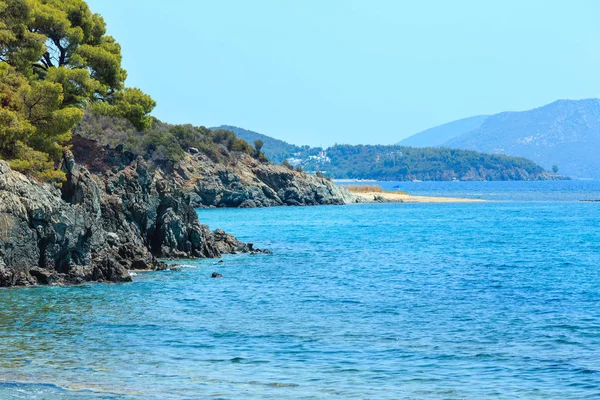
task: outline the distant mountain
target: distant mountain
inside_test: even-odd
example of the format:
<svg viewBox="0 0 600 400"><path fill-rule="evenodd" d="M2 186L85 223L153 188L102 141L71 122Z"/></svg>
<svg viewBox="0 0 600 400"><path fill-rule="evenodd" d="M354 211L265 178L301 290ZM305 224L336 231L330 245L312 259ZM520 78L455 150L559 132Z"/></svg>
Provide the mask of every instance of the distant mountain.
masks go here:
<svg viewBox="0 0 600 400"><path fill-rule="evenodd" d="M533 160L547 168L557 164L561 173L580 178L600 178L600 99L575 100L560 100L539 108L522 112L506 112L490 116L479 128L446 142L447 146L480 151L524 156Z"/></svg>
<svg viewBox="0 0 600 400"><path fill-rule="evenodd" d="M458 120L431 128L413 135L397 143L399 145L417 147L431 147L440 146L447 142L447 141L473 130L479 128L488 117L488 115L479 115Z"/></svg>
<svg viewBox="0 0 600 400"><path fill-rule="evenodd" d="M217 129L224 129L233 131L237 136L243 139L253 146L255 140L262 140L264 143L263 150L270 161L279 165L285 158L293 157L294 154L301 152L309 146L300 147L272 137L252 131L233 126L223 125L222 126L211 128L212 130Z"/></svg>
<svg viewBox="0 0 600 400"><path fill-rule="evenodd" d="M600 179L600 99L587 99L583 100L559 100L545 106L522 112L503 112L485 118L479 126L445 141L431 139L428 145L440 146L525 157L534 161L547 169L557 165L561 174L579 178L589 178ZM425 133L426 131L404 140L403 143ZM450 123L437 128L454 124Z"/></svg>

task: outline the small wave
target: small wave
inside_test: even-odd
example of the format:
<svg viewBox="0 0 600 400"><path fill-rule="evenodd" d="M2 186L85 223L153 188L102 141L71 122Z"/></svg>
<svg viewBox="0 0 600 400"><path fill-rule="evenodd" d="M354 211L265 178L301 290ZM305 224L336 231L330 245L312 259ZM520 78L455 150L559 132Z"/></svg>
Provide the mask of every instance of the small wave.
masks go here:
<svg viewBox="0 0 600 400"><path fill-rule="evenodd" d="M92 387L90 385L80 384L61 385L52 383L42 382L16 381L0 381L0 389L9 389L12 391L29 392L32 390L44 391L45 392L50 391L58 393L86 393L106 395L114 396L135 395L141 395L141 392L133 391L117 390Z"/></svg>
<svg viewBox="0 0 600 400"><path fill-rule="evenodd" d="M498 356L491 354L483 353L479 353L475 355L475 358L479 358L483 359L490 358L495 358Z"/></svg>
<svg viewBox="0 0 600 400"><path fill-rule="evenodd" d="M233 358L228 360L229 362L234 363L254 364L267 364L271 362L267 360L251 360L241 357L235 357ZM216 361L220 361L222 360L218 360Z"/></svg>
<svg viewBox="0 0 600 400"><path fill-rule="evenodd" d="M273 382L248 381L247 384L254 385L272 387L279 388L294 387L298 387L301 385L293 383Z"/></svg>
<svg viewBox="0 0 600 400"><path fill-rule="evenodd" d="M584 374L596 374L600 373L600 371L586 368L574 368L573 371L577 373Z"/></svg>
<svg viewBox="0 0 600 400"><path fill-rule="evenodd" d="M273 387L283 388L286 387L299 387L299 385L298 384L290 383L272 382L274 383L270 383L266 384L266 386Z"/></svg>
<svg viewBox="0 0 600 400"><path fill-rule="evenodd" d="M581 345L581 343L576 341L572 341L565 339L559 339L555 340L555 342L560 344L577 345Z"/></svg>

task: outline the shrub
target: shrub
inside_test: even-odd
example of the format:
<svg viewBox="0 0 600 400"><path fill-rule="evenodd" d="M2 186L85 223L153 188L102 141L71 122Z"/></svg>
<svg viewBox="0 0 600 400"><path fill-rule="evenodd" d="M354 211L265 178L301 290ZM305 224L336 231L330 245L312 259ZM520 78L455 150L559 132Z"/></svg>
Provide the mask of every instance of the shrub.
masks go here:
<svg viewBox="0 0 600 400"><path fill-rule="evenodd" d="M65 178L64 172L54 169L54 163L49 160L49 155L45 153L35 150L20 142L17 142L15 146L15 158L9 161L10 166L15 170L32 176L43 181L51 181L62 182Z"/></svg>
<svg viewBox="0 0 600 400"><path fill-rule="evenodd" d="M259 161L264 163L268 163L269 161L264 152L261 152L258 158Z"/></svg>
<svg viewBox="0 0 600 400"><path fill-rule="evenodd" d="M244 140L236 137L233 142L233 144L231 150L234 151L243 152L249 155L253 155L253 150L251 146Z"/></svg>
<svg viewBox="0 0 600 400"><path fill-rule="evenodd" d="M282 167L283 166L293 171L294 170L294 166L287 161L287 159L284 159L282 163Z"/></svg>

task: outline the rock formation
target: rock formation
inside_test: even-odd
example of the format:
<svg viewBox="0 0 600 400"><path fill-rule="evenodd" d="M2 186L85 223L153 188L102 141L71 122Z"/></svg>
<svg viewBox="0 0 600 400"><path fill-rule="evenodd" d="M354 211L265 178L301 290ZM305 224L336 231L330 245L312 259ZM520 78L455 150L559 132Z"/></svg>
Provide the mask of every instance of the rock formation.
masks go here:
<svg viewBox="0 0 600 400"><path fill-rule="evenodd" d="M61 189L34 181L11 169L7 163L0 160L0 286L47 284L75 284L87 281L108 281L115 282L131 280L128 269L160 269L166 267L158 258L218 257L224 253L260 251L246 245L220 230L212 232L198 221L197 215L179 186L157 169L153 171L141 157L123 164L123 159L102 173L96 174L77 164L70 152L66 152L61 167L68 177Z"/></svg>
<svg viewBox="0 0 600 400"><path fill-rule="evenodd" d="M283 166L262 163L243 153L233 155L234 162L229 165L215 163L203 154L187 155L185 159L175 165L175 174L178 178L184 191L189 194L190 204L194 207L236 207L247 208L277 206L334 205L353 203L357 201L356 197L344 189L337 186L328 179L291 170Z"/></svg>
<svg viewBox="0 0 600 400"><path fill-rule="evenodd" d="M193 149L180 161L172 165L164 165L159 168L164 176L168 175L168 180L185 194L189 205L193 207L254 207L314 205L337 205L359 202L357 197L325 178L291 170L283 166L263 163L244 153L230 152L231 160L226 162L215 162L205 155ZM73 137L73 149L76 150L75 158L93 172L102 172L135 161L135 155L119 148L113 149L100 146L95 141L77 136Z"/></svg>

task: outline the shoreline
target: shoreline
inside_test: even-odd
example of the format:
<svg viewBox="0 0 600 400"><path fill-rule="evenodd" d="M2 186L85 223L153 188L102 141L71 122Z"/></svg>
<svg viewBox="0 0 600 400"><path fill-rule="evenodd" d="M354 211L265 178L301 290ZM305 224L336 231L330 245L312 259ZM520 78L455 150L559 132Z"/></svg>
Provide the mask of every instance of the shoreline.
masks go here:
<svg viewBox="0 0 600 400"><path fill-rule="evenodd" d="M349 179L331 179L332 182L337 183L363 183L367 182L369 183L378 182L377 180L373 179L351 179L347 178Z"/></svg>
<svg viewBox="0 0 600 400"><path fill-rule="evenodd" d="M478 199L443 197L421 196L415 196L403 193L383 192L350 192L354 195L362 199L367 203L387 203L385 202L394 203L476 203L487 202L486 200Z"/></svg>

